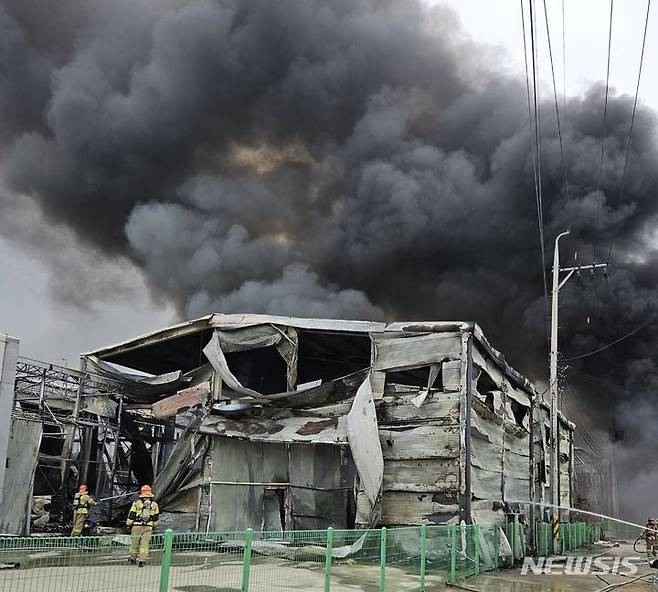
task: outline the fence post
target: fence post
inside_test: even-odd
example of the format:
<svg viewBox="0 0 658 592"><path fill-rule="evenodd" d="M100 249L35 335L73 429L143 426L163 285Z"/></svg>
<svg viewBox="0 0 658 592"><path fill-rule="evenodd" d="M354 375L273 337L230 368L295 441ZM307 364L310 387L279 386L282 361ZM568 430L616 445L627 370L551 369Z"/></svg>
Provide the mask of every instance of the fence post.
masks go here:
<svg viewBox="0 0 658 592"><path fill-rule="evenodd" d="M331 580L332 553L333 547L333 527L328 527L326 535L326 553L325 562L324 585L324 592L330 592Z"/></svg>
<svg viewBox="0 0 658 592"><path fill-rule="evenodd" d="M560 533L562 549L562 553L566 553L570 550L569 533L569 522L565 522L561 524L560 529Z"/></svg>
<svg viewBox="0 0 658 592"><path fill-rule="evenodd" d="M164 531L164 545L161 564L159 592L167 592L169 587L169 575L171 562L173 542L173 532L170 528Z"/></svg>
<svg viewBox="0 0 658 592"><path fill-rule="evenodd" d="M457 553L456 555L457 537L457 525L450 525L450 561L451 559L450 568L450 582L456 582L457 578L456 563Z"/></svg>
<svg viewBox="0 0 658 592"><path fill-rule="evenodd" d="M572 550L576 549L577 547L577 538L576 525L572 522L570 528L571 544Z"/></svg>
<svg viewBox="0 0 658 592"><path fill-rule="evenodd" d="M516 537L515 524L514 520L511 524L511 532L510 541L511 552L510 565L514 567L516 560Z"/></svg>
<svg viewBox="0 0 658 592"><path fill-rule="evenodd" d="M420 592L425 592L426 566L427 538L427 527L424 523L420 528Z"/></svg>
<svg viewBox="0 0 658 592"><path fill-rule="evenodd" d="M500 547L500 532L499 527L496 526L494 541L498 540L496 545L495 543L494 546L493 565L494 569L498 569L499 565Z"/></svg>
<svg viewBox="0 0 658 592"><path fill-rule="evenodd" d="M245 537L243 557L243 562L241 586L241 592L248 592L249 590L250 571L251 563L251 556L253 536L253 530L249 527L245 532Z"/></svg>
<svg viewBox="0 0 658 592"><path fill-rule="evenodd" d="M541 556L541 546L540 542L541 538L541 522L536 522L534 529L534 548L538 556Z"/></svg>
<svg viewBox="0 0 658 592"><path fill-rule="evenodd" d="M387 554L386 549L386 544L387 532L385 527L382 527L380 531L380 581L379 592L385 592L386 588L386 558Z"/></svg>
<svg viewBox="0 0 658 592"><path fill-rule="evenodd" d="M473 525L474 547L475 571L477 576L480 572L480 525L478 524Z"/></svg>

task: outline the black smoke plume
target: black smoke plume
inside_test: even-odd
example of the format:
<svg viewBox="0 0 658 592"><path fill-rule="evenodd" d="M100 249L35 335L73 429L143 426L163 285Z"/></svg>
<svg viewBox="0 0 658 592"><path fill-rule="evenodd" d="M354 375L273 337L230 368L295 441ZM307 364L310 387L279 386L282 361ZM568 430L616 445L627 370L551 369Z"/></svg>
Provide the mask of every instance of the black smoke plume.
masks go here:
<svg viewBox="0 0 658 592"><path fill-rule="evenodd" d="M5 191L31 197L53 224L63 224L109 257L128 257L143 269L153 289L172 298L185 318L215 310L388 319L474 319L521 370L542 380L546 363L546 324L525 84L492 65L505 57L479 47L462 34L454 15L442 8L428 9L420 1L300 0L61 0L57 3L5 0L0 6L0 161ZM552 103L542 104L545 232L548 253L555 235L569 226L573 232L562 248L566 258L578 250L581 261L608 258L609 245L615 241L609 281L581 277L562 290L562 348L567 358L596 349L654 317L658 311L655 219L658 211L655 115L640 105L635 124L630 167L622 195L619 188L633 98L611 94L602 178L599 173L604 88L597 86L567 102L564 134L570 191L565 191ZM636 335L592 357L570 362L568 373L597 429L606 435L614 414L633 457L653 458L658 378L657 325L650 323ZM5 207L0 229L8 233L12 217ZM605 381L601 388L580 380L584 375ZM643 463L632 463L633 470L642 473Z"/></svg>

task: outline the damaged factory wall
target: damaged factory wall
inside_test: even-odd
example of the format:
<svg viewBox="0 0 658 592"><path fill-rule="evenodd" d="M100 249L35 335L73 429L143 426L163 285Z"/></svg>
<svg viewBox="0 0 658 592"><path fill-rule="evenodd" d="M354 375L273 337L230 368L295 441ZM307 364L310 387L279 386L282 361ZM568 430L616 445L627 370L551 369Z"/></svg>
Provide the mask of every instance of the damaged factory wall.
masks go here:
<svg viewBox="0 0 658 592"><path fill-rule="evenodd" d="M146 373L159 371L148 379L128 377L126 383L148 395L151 418L170 418L187 435L161 469L162 475L177 475L163 493L163 514L185 514L187 524L195 512L195 528L208 530L314 528L386 525L412 525L467 521L504 523L507 513L520 510L510 501L546 498L548 440L544 425L548 411L531 383L513 370L473 323L426 322L390 324L252 315L215 314L88 354L99 369L114 363ZM571 425L562 420L561 499L571 499ZM199 409L198 425L191 429L186 413L191 406ZM205 375L208 386L194 389L191 376Z"/></svg>
<svg viewBox="0 0 658 592"><path fill-rule="evenodd" d="M534 420L532 432L532 446L534 467L534 488L533 493L535 501L544 501L549 502L552 498L552 487L550 482L551 466L551 435L550 412L548 404L542 400L537 402L533 414ZM573 446L575 426L565 418L561 416L559 422L559 495L560 505L567 507L572 507L574 501L574 450ZM565 511L561 511L561 518L567 520L569 514ZM548 520L548 513L544 518Z"/></svg>
<svg viewBox="0 0 658 592"><path fill-rule="evenodd" d="M211 528L220 531L244 530L249 527L263 529L282 530L280 513L276 525L276 516L272 516L269 500L270 496L266 496L266 488L272 488L277 484L281 487L286 487L288 482L288 459L287 450L284 444L257 442L218 437L214 439L213 456L214 471L211 483Z"/></svg>
<svg viewBox="0 0 658 592"><path fill-rule="evenodd" d="M533 396L513 383L500 369L479 345L473 345L475 395L472 402L471 431L471 470L473 499L483 502L473 512L477 522L504 522L504 504L508 500L524 500L530 496L530 442L531 412Z"/></svg>
<svg viewBox="0 0 658 592"><path fill-rule="evenodd" d="M343 480L344 474L341 447L323 444L294 444L244 440L217 436L214 440L211 487L211 527L217 530L240 530L250 527L263 530L304 529L324 529L330 526L345 528L349 525L345 493L354 486Z"/></svg>
<svg viewBox="0 0 658 592"><path fill-rule="evenodd" d="M19 340L4 334L0 333L0 503L3 499L3 487L6 471L6 461L8 450L11 427L11 420L14 401L14 394L16 367L19 345Z"/></svg>
<svg viewBox="0 0 658 592"><path fill-rule="evenodd" d="M40 422L36 421L14 418L11 422L6 460L7 473L12 477L5 479L3 487L3 497L0 503L0 534L24 535L29 534L29 521L34 479L42 433L42 426Z"/></svg>
<svg viewBox="0 0 658 592"><path fill-rule="evenodd" d="M419 334L397 332L372 334L373 348L372 374L373 394L379 400L377 411L379 438L384 460L380 523L388 525L396 525L444 522L454 518L459 510L457 498L460 480L460 425L459 406L461 383L460 363L462 348L460 332ZM362 490L357 494L357 524L368 525L369 513Z"/></svg>

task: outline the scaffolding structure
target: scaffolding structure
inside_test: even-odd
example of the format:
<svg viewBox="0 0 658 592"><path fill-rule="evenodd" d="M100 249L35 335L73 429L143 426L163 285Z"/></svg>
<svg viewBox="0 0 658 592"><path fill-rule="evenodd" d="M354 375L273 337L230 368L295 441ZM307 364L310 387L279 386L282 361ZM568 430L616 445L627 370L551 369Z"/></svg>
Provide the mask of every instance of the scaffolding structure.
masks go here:
<svg viewBox="0 0 658 592"><path fill-rule="evenodd" d="M154 476L152 467L162 466L164 444L173 442L175 436L169 426L153 419L137 405L130 404L124 384L117 380L87 371L82 371L19 356L16 369L13 418L41 422L42 430L33 489L34 496L50 496L50 523L65 523L68 515L67 507L78 484L85 483L96 498L115 498L121 501L121 496L135 490L140 482L151 482ZM98 520L111 523L117 504L111 499L99 507Z"/></svg>

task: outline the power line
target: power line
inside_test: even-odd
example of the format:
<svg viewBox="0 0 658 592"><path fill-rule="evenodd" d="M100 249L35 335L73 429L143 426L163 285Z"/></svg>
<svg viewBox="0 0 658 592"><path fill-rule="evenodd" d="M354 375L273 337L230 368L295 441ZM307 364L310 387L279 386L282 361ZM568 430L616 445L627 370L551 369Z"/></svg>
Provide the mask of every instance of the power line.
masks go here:
<svg viewBox="0 0 658 592"><path fill-rule="evenodd" d="M547 341L549 337L549 308L544 237L542 192L541 175L541 134L540 113L537 92L538 81L537 64L537 50L535 40L536 21L533 8L533 0L529 0L530 32L532 58L533 96L533 108L530 107L530 98L527 54L526 31L523 0L520 1L523 33L524 54L526 77L526 85L528 98L529 116L532 129L534 126L533 167L533 172L535 176L535 192L541 255L541 261L546 323Z"/></svg>
<svg viewBox="0 0 658 592"><path fill-rule="evenodd" d="M563 361L571 361L580 359L594 355L603 351L632 336L639 332L642 329L653 322L654 318L652 318L646 321L628 333L617 339L595 350L576 356L566 358L562 358Z"/></svg>
<svg viewBox="0 0 658 592"><path fill-rule="evenodd" d="M604 148L606 136L607 109L608 105L610 71L611 47L613 16L614 0L610 0L609 27L608 39L607 60L606 81L603 120L602 136L598 185L599 193L602 193L603 161L604 159ZM596 217L595 234L599 225L599 221L601 206L601 201L599 198L597 209ZM594 259L596 259L597 244L595 239L593 249L594 255Z"/></svg>
<svg viewBox="0 0 658 592"><path fill-rule="evenodd" d="M622 196L628 167L636 110L642 73L647 33L651 4L651 0L648 0L644 26L642 45L635 93L630 124L629 129L625 153L624 165L617 199L615 205L618 205ZM613 244L611 239L608 256L608 261L610 260L613 248Z"/></svg>
<svg viewBox="0 0 658 592"><path fill-rule="evenodd" d="M527 100L528 112L529 128L532 132L534 129L530 91L530 86L528 64L527 53L526 32L524 8L523 4L524 0L520 0L522 29L525 71L526 92ZM537 165L536 145L531 142L533 159L533 175L536 200L537 204L539 204L539 191Z"/></svg>
<svg viewBox="0 0 658 592"><path fill-rule="evenodd" d="M565 191L565 195L568 200L569 188L565 160L565 153L563 140L562 136L560 116L558 102L557 88L556 84L554 66L552 48L549 25L546 0L543 0L545 22L551 68L555 109L558 133L561 155L561 162Z"/></svg>
<svg viewBox="0 0 658 592"><path fill-rule="evenodd" d="M566 124L566 41L565 8L565 1L561 0L562 28L562 47L563 69L563 117Z"/></svg>

